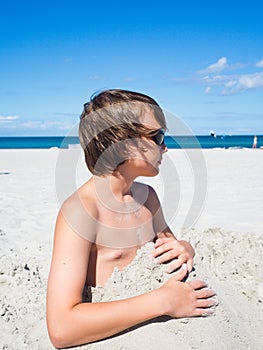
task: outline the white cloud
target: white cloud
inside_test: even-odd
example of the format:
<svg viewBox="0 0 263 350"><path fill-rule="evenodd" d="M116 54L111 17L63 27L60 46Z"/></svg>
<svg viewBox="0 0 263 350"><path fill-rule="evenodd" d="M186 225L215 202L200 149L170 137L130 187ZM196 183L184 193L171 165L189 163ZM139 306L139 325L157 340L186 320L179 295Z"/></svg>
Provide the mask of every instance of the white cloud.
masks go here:
<svg viewBox="0 0 263 350"><path fill-rule="evenodd" d="M222 94L227 95L235 93L239 91L240 91L262 87L263 87L263 72L258 73L241 75L235 78L230 77L229 81L224 84L225 88L222 92Z"/></svg>
<svg viewBox="0 0 263 350"><path fill-rule="evenodd" d="M255 66L259 68L263 68L263 60L258 61L255 65Z"/></svg>
<svg viewBox="0 0 263 350"><path fill-rule="evenodd" d="M236 85L237 85L237 81L233 79L230 80L225 83L225 87L230 88L231 88Z"/></svg>
<svg viewBox="0 0 263 350"><path fill-rule="evenodd" d="M245 67L248 65L243 63L237 62L239 63L229 64L228 66L228 70L229 70L231 71L245 68Z"/></svg>
<svg viewBox="0 0 263 350"><path fill-rule="evenodd" d="M213 76L206 76L202 78L202 80L205 84L210 85L216 85L218 86L223 85L229 81L230 77L225 75L217 75Z"/></svg>
<svg viewBox="0 0 263 350"><path fill-rule="evenodd" d="M255 88L263 86L263 72L259 73L257 73L244 75L240 77L238 83L238 87L241 89L246 89Z"/></svg>
<svg viewBox="0 0 263 350"><path fill-rule="evenodd" d="M0 121L3 122L11 122L15 120L19 119L19 116L15 116L17 115L13 116L0 116Z"/></svg>
<svg viewBox="0 0 263 350"><path fill-rule="evenodd" d="M200 84L205 85L204 91L205 95L215 91L217 90L212 87L218 87L221 91L219 92L223 95L229 95L237 93L241 91L254 89L263 87L263 72L255 71L244 73L240 70L248 66L248 64L239 63L229 64L226 57L221 57L217 62L210 65L203 70L196 71L194 76L175 78L172 79L173 82L180 83L189 83ZM263 68L263 60L256 62L257 67ZM236 73L231 73L236 70ZM224 71L224 74L221 73ZM251 64L250 67L251 70Z"/></svg>
<svg viewBox="0 0 263 350"><path fill-rule="evenodd" d="M217 62L210 65L208 67L203 70L199 71L199 74L219 73L220 72L228 67L227 60L227 58L225 57L219 58Z"/></svg>
<svg viewBox="0 0 263 350"><path fill-rule="evenodd" d="M1 135L61 135L65 135L71 130L75 127L75 123L68 121L52 121L30 120L25 120L23 121L20 119L13 123L12 120L7 119L8 122L4 122L0 118L0 124L1 126L0 131Z"/></svg>
<svg viewBox="0 0 263 350"><path fill-rule="evenodd" d="M203 77L201 81L209 87L205 89L205 93L211 92L211 86L217 86L222 88L221 94L226 95L230 95L241 91L258 88L263 87L263 72L257 72L257 73L238 75L218 75L212 76L206 75L208 76Z"/></svg>

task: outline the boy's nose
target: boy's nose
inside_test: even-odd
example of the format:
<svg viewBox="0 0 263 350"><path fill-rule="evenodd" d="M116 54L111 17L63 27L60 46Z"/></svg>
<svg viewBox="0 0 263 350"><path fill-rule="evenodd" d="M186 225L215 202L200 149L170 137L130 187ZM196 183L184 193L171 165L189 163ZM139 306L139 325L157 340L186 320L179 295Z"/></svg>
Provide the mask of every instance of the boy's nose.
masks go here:
<svg viewBox="0 0 263 350"><path fill-rule="evenodd" d="M164 154L165 153L169 150L168 149L165 143L164 143L160 146L162 146L162 150Z"/></svg>

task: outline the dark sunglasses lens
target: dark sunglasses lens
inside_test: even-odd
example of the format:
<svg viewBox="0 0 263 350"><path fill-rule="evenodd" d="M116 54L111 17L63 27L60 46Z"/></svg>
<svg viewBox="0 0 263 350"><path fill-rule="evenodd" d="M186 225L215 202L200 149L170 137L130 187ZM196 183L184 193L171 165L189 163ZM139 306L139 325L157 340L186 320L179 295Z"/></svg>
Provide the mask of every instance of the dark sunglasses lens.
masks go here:
<svg viewBox="0 0 263 350"><path fill-rule="evenodd" d="M161 145L164 143L164 137L165 135L163 130L160 130L154 137L154 142L155 140L156 144Z"/></svg>

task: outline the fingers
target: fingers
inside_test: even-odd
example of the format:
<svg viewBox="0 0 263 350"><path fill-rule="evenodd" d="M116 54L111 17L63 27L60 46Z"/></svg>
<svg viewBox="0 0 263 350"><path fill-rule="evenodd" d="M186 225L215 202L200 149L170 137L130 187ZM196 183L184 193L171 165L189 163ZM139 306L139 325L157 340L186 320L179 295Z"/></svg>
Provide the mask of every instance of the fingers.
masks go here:
<svg viewBox="0 0 263 350"><path fill-rule="evenodd" d="M187 262L186 261L188 271L189 273L192 272L193 268L193 259L191 258L189 258Z"/></svg>
<svg viewBox="0 0 263 350"><path fill-rule="evenodd" d="M156 248L160 246L164 243L171 241L173 241L176 239L172 237L164 237L162 238L158 238L155 243L154 245L155 247Z"/></svg>
<svg viewBox="0 0 263 350"><path fill-rule="evenodd" d="M186 277L188 273L187 266L186 264L183 264L180 270L176 273L174 277L172 277L173 279L177 281L181 281Z"/></svg>
<svg viewBox="0 0 263 350"><path fill-rule="evenodd" d="M216 295L216 293L214 290L207 288L206 289L207 285L204 281L198 280L194 280L196 281L186 282L194 289L194 293L196 300L196 308L201 309L210 308L217 305L219 303L214 299L210 299ZM204 311L201 311L201 315L202 313Z"/></svg>
<svg viewBox="0 0 263 350"><path fill-rule="evenodd" d="M168 262L174 259L181 258L181 256L178 257L174 252L174 250L169 250L164 252L162 252L164 253L156 258L155 257L155 262L161 264L167 262ZM181 262L178 267L180 267L185 261L186 263L186 259L182 261Z"/></svg>
<svg viewBox="0 0 263 350"><path fill-rule="evenodd" d="M195 287L194 293L196 301L195 302L195 307L194 316L199 316L203 317L208 316L214 313L215 309L213 307L217 306L218 305L218 301L211 298L216 295L215 291L211 290L212 289L204 288L207 286L205 282L197 280L198 281L188 282L194 289Z"/></svg>
<svg viewBox="0 0 263 350"><path fill-rule="evenodd" d="M176 259L175 259L171 262L169 264L166 270L166 273L171 273L175 271L181 267L184 263L186 263L188 272L192 272L193 268L193 259L188 259L188 256L182 255L181 255ZM160 262L158 261L157 261L158 263Z"/></svg>
<svg viewBox="0 0 263 350"><path fill-rule="evenodd" d="M164 239L159 239L156 241L155 248L152 254L153 257L157 257L169 251L173 252L173 258L174 258L179 255L183 252L182 246L174 239L168 238L166 239L162 238ZM176 252L175 250L176 248Z"/></svg>
<svg viewBox="0 0 263 350"><path fill-rule="evenodd" d="M191 286L192 289L194 290L196 298L209 298L216 295L216 293L214 290L207 288L207 284L205 281L199 280L191 280L193 281L188 281L187 284Z"/></svg>
<svg viewBox="0 0 263 350"><path fill-rule="evenodd" d="M197 291L198 290L200 290L207 287L207 283L203 281L199 280L192 280L194 281L190 281L186 283L189 284L193 289Z"/></svg>
<svg viewBox="0 0 263 350"><path fill-rule="evenodd" d="M162 243L162 239L160 238L158 238L154 244L155 249L156 248L159 247Z"/></svg>
<svg viewBox="0 0 263 350"><path fill-rule="evenodd" d="M198 299L196 302L196 307L199 308L210 308L217 305L217 301L212 299Z"/></svg>
<svg viewBox="0 0 263 350"><path fill-rule="evenodd" d="M193 262L194 250L191 254L191 245L184 241L179 241L174 238L170 237L165 237L156 239L155 248L151 255L154 259L155 257L155 262L161 264L169 262L169 265L166 271L168 273L174 272L176 270L181 267L183 263L187 263L188 272L191 272L193 267Z"/></svg>
<svg viewBox="0 0 263 350"><path fill-rule="evenodd" d="M196 302L196 307L194 312L194 316L201 316L203 317L211 315L215 312L215 307L218 305L218 301L214 299L210 299L210 298L208 299L197 299ZM214 291L213 293L212 297L214 295Z"/></svg>
<svg viewBox="0 0 263 350"><path fill-rule="evenodd" d="M173 317L194 317L199 316L204 317L212 314L215 310L214 306L218 304L216 300L212 298L215 294L215 292L207 287L207 284L203 281L199 280L183 283L182 282L184 276L187 275L187 265L183 264L182 268L162 286L167 294L165 299L169 300L169 309L167 313L168 314Z"/></svg>
<svg viewBox="0 0 263 350"><path fill-rule="evenodd" d="M214 310L212 309L200 308L196 308L198 309L194 309L196 310L194 311L192 316L197 317L204 317L212 315L214 312Z"/></svg>
<svg viewBox="0 0 263 350"><path fill-rule="evenodd" d="M166 270L166 273L171 273L175 271L181 267L185 262L186 264L187 269L189 272L188 267L186 261L180 257L177 259L175 259L171 262L169 264Z"/></svg>
<svg viewBox="0 0 263 350"><path fill-rule="evenodd" d="M210 298L216 295L215 291L211 290L212 289L202 288L204 289L195 290L195 294L197 299L205 299Z"/></svg>

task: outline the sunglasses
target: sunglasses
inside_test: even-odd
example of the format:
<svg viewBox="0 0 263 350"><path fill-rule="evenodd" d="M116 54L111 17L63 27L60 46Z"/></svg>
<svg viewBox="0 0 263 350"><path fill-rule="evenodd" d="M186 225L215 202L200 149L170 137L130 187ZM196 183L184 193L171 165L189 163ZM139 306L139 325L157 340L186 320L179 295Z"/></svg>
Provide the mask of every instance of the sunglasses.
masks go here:
<svg viewBox="0 0 263 350"><path fill-rule="evenodd" d="M165 130L163 129L159 129L152 137L153 141L158 145L160 146L164 144L165 132Z"/></svg>

